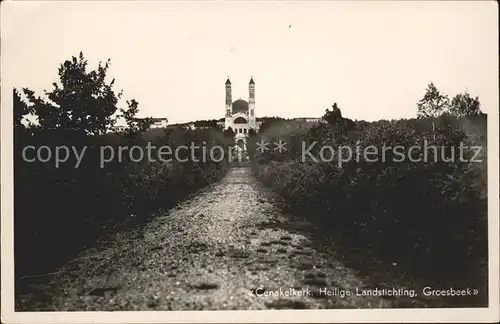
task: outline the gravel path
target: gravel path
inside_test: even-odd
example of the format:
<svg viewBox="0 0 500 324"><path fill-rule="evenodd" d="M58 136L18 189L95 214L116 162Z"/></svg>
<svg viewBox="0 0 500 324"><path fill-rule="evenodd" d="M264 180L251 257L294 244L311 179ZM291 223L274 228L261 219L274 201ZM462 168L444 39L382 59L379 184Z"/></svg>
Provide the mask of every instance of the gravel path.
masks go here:
<svg viewBox="0 0 500 324"><path fill-rule="evenodd" d="M305 235L296 230L304 225L291 220L283 214L280 199L256 181L248 168L233 168L223 180L206 188L190 199L180 204L168 212L155 218L142 229L118 234L108 243L101 242L98 249L89 249L67 264L46 283L34 285L28 293L21 294L17 301L17 310L69 311L74 310L175 310L228 309L239 310L248 309L365 308L396 307L415 303L416 299L407 297L391 298L375 296L356 296L356 288L359 292L370 285L366 278L362 279L336 259L334 252L319 252ZM285 296L292 289L304 292L305 296ZM265 291L268 296L257 296L251 292L257 288L259 293ZM349 291L353 294L342 299L340 290ZM268 294L281 288L284 295L278 296ZM320 288L328 288L333 297L320 292Z"/></svg>

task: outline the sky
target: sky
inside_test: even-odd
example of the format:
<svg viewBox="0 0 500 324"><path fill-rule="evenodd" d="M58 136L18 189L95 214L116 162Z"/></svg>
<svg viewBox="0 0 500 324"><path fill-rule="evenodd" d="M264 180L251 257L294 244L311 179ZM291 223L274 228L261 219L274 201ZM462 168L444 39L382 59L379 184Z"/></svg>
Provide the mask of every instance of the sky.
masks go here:
<svg viewBox="0 0 500 324"><path fill-rule="evenodd" d="M305 117L319 117L336 101L345 118L369 120L409 118L416 116L416 102L422 97L429 82L434 82L437 88L451 97L466 90L479 97L485 112L498 113L498 6L495 1L455 2L448 1L382 2L369 1L295 2L150 2L142 1L16 2L4 1L1 8L3 79L17 87L29 87L41 95L57 78L57 69L61 63L82 51L92 67L96 67L98 61L112 60L108 76L116 78L116 90L123 90L123 100L136 99L139 103L139 116L167 117L170 123L224 117L225 99L224 83L229 75L233 86L233 99L248 99L248 82L252 76L255 82L256 116Z"/></svg>

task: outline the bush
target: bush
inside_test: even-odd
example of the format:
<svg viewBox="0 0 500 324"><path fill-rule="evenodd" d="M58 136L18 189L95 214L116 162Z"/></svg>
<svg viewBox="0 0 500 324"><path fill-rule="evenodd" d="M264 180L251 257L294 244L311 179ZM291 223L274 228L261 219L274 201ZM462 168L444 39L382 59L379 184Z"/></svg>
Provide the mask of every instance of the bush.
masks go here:
<svg viewBox="0 0 500 324"><path fill-rule="evenodd" d="M120 161L117 157L101 166L101 148L110 147L117 153L119 147L141 146L145 150L149 143L156 146L167 145L174 149L180 145L207 143L207 151L214 145L226 147L231 143L218 128L191 131L184 129L148 130L151 123L151 118L136 118L139 103L133 99L127 102L127 108L121 110L117 105L122 93L113 91L114 80L108 82L106 76L110 62L99 63L95 70L90 70L82 52L78 57L73 57L60 65L58 83L53 83L53 90L45 92L44 97L37 97L33 91L26 88L21 91L14 89L14 216L16 276L46 271L56 266L83 248L95 242L98 237L115 230L147 221L154 211L169 208L178 201L202 187L219 179L226 173L228 166L226 162L217 163L200 159L200 149L195 153L200 162L191 160L185 163L174 160L166 163L153 157L156 161L149 161L147 156L142 161L136 162L126 154ZM29 145L49 147L53 152L59 145L81 152L86 149L77 168L74 154L58 167L52 162L28 162L23 159L23 149ZM124 118L128 127L123 134L109 133L118 118Z"/></svg>
<svg viewBox="0 0 500 324"><path fill-rule="evenodd" d="M181 163L174 160L170 163L144 161L136 163L127 159L120 161L112 161L101 168L99 162L100 148L106 145L113 146L116 152L120 145L126 146L129 142L125 137L112 134L98 137L88 137L84 139L89 147L79 169L69 163L58 169L50 163L28 163L21 158L20 151L28 144L37 146L44 145L53 147L64 144L83 148L83 144L69 143L64 136L53 134L39 134L35 136L16 141L15 186L15 217L16 267L18 274L43 270L36 264L51 267L69 257L85 246L93 243L99 235L134 224L142 223L148 220L152 212L173 206L176 202L208 184L218 180L226 173L228 166L225 162L217 163L209 161L196 163L192 162ZM189 145L188 140L192 139L196 143L207 142L225 146L221 130L202 131L176 130L172 133L154 140L157 145L168 145L174 148L183 144ZM141 145L145 148L147 144L144 140L133 143Z"/></svg>
<svg viewBox="0 0 500 324"><path fill-rule="evenodd" d="M318 141L312 154L316 157L321 146L339 144L350 147L354 153L358 144L361 152L371 144L377 148L403 146L405 154L411 146L435 145L443 148L446 157L450 156L453 148L458 149L461 142L466 146L483 145L483 163L467 163L459 161L445 162L439 158L435 161L429 153L427 162L397 161L398 155L389 150L383 162L379 153L377 161L370 162L362 158L358 162L354 158L339 165L337 158L330 162L303 161L299 152L274 160L272 156L256 154L253 159L255 173L262 182L279 193L307 218L348 245L363 248L369 248L382 259L404 265L410 270L435 277L440 274L444 277L465 274L487 258L487 240L486 157L485 149L486 119L484 115L465 118L446 116L435 118L355 123L343 137L339 137L332 125L317 125L300 137L307 143ZM474 154L474 149L465 149L464 157L470 159ZM280 139L295 141L294 134ZM424 158L424 153L415 153L414 158Z"/></svg>

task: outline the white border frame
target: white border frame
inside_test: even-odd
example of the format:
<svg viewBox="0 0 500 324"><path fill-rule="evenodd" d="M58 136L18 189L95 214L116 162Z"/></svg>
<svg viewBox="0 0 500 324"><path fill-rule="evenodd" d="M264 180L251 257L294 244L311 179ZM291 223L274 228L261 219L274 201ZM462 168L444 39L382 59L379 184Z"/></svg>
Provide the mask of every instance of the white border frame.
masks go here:
<svg viewBox="0 0 500 324"><path fill-rule="evenodd" d="M160 323L173 323L177 322L194 323L200 322L211 323L233 322L238 323L293 323L310 322L315 323L338 322L352 323L357 322L407 322L411 323L424 322L497 322L499 317L499 177L499 114L488 113L488 162L488 198L489 272L489 308L383 309L304 310L226 311L176 311L84 312L14 312L14 273L13 226L13 154L12 93L13 85L9 79L8 65L8 56L1 52L1 108L0 121L1 141L0 145L1 159L1 262L1 321L8 323ZM1 6L3 15L3 8L11 1L3 1Z"/></svg>

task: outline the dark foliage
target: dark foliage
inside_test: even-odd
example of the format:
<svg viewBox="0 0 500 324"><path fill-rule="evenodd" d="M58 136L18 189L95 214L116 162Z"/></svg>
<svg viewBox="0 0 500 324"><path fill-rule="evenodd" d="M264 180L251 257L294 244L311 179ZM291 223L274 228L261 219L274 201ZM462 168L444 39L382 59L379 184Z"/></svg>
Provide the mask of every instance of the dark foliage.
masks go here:
<svg viewBox="0 0 500 324"><path fill-rule="evenodd" d="M438 280L454 280L462 283L484 277L484 267L487 262L487 199L486 168L486 115L480 115L463 118L446 114L438 118L425 118L393 121L359 122L346 121L334 107L333 111L327 111L324 117L328 123L316 125L307 130L298 128L288 129L283 125L277 130L268 130L258 136L270 138L279 133L278 138L288 143L286 152L279 154L270 151L253 153L254 169L259 179L287 199L293 207L344 246L370 250L375 257L397 264L406 271ZM474 158L483 161L478 163L460 162L458 150L461 142L465 147L463 156L469 161L475 153L471 146L482 146L481 154ZM407 158L401 159L400 151L407 157L411 146L420 146L422 150L412 153L413 160L427 156L427 161L413 162ZM318 161L303 155L302 142L307 149L312 142L317 142L310 152ZM331 147L335 149L332 160L327 161L331 154L323 154L324 159L319 158L323 147ZM378 153L364 158L363 151L371 145L378 149ZM347 149L340 150L337 145L351 148L354 157L347 159ZM399 150L388 149L383 160L382 150L384 146L394 148L401 146ZM442 157L449 158L454 150L456 155L454 161L444 161ZM356 159L356 148L361 152L360 159ZM437 147L438 154L435 160L435 152L432 146ZM428 148L427 154L422 151L424 147Z"/></svg>
<svg viewBox="0 0 500 324"><path fill-rule="evenodd" d="M212 120L198 120L194 122L194 126L198 128L202 127L211 127L216 128L220 127L217 124L218 120L214 119L210 119Z"/></svg>
<svg viewBox="0 0 500 324"><path fill-rule="evenodd" d="M187 162L168 161L169 156L158 157L158 147L169 146L172 150L181 145L206 143L207 151L214 145L225 147L231 144L219 129L207 129L191 131L184 129L162 129L148 130L151 119L135 119L139 103L134 100L127 101L128 107L124 109L117 108L119 95L113 89L113 81L105 82L109 62L93 71L87 71L87 63L81 53L79 57L64 62L59 70L60 84L54 83L54 90L45 93L45 97L36 97L33 91L24 88L22 92L14 90L14 169L15 249L16 277L49 271L85 247L93 244L97 238L108 233L147 221L153 212L170 207L193 192L219 179L226 173L228 166L225 162L216 163L201 157L202 151L197 149L194 159L190 157ZM68 147L71 153L68 159L56 166L53 160L45 163L38 161L28 162L23 156L23 150L29 146L50 148L54 154L57 148ZM109 132L115 121L117 112L121 114L128 126L126 133L118 134ZM124 150L122 156L118 154L120 148L141 147L146 154L141 161L129 150ZM81 152L86 149L78 167L74 151ZM26 153L25 157L30 160L36 156L32 147ZM110 162L102 163L101 157L106 157ZM148 146L151 153L152 159L147 158ZM110 155L113 150L115 155L113 160ZM25 94L25 102L20 94Z"/></svg>

